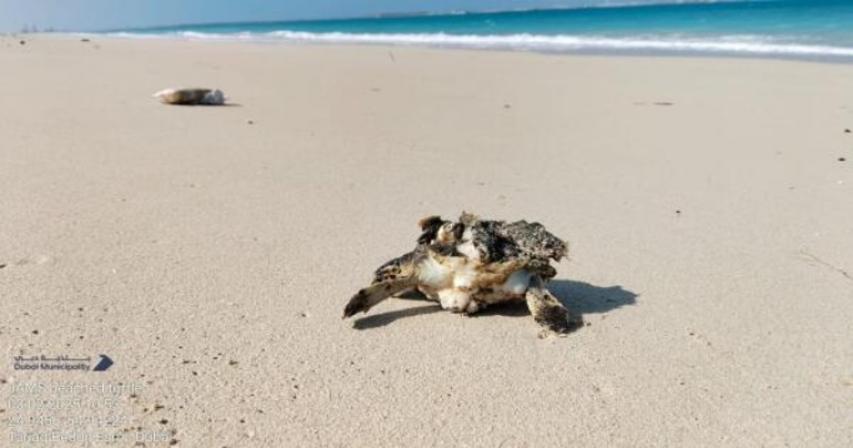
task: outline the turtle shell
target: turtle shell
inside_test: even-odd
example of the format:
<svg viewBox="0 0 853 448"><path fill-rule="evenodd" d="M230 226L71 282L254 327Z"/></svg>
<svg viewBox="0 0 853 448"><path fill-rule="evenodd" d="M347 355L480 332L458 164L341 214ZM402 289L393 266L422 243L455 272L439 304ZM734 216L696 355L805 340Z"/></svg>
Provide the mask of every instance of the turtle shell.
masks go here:
<svg viewBox="0 0 853 448"><path fill-rule="evenodd" d="M529 223L523 220L510 223L502 221L478 220L471 223L471 229L474 246L478 249L482 262L498 262L516 258L522 258L547 262L548 258L559 262L567 253L567 244L561 239L546 230L544 226L537 222Z"/></svg>

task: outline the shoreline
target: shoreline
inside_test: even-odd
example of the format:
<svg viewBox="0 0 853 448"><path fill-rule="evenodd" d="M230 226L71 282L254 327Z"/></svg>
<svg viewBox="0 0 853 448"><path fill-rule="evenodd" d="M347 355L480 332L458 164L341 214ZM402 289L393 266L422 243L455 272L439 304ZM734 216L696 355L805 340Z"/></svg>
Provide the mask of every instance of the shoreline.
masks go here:
<svg viewBox="0 0 853 448"><path fill-rule="evenodd" d="M214 35L206 37L158 34L136 34L121 32L59 32L55 33L33 33L29 35L63 39L90 38L129 40L155 40L179 42L200 42L260 45L304 45L356 47L403 48L413 48L417 49L509 53L527 53L558 56L578 56L644 58L763 60L774 60L823 64L844 65L853 64L853 48L841 47L832 47L834 50L850 52L846 55L765 53L745 51L710 51L666 49L597 49L591 48L564 50L513 48L504 46L482 47L459 44L446 44L423 42L393 42L395 35L387 35L376 41L367 38L363 41L351 41L337 38L321 39L282 38L257 36L243 37L236 35ZM464 37L514 37L512 36L460 36Z"/></svg>

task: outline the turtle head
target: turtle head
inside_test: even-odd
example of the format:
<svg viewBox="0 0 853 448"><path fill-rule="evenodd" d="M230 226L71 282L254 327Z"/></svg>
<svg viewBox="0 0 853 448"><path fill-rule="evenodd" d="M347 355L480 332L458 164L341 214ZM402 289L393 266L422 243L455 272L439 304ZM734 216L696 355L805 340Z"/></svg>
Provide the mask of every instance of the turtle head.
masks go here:
<svg viewBox="0 0 853 448"><path fill-rule="evenodd" d="M419 223L422 233L418 239L418 244L424 244L429 245L434 244L451 245L461 240L464 230L464 225L461 223L456 223L442 219L440 216L435 215L421 219Z"/></svg>

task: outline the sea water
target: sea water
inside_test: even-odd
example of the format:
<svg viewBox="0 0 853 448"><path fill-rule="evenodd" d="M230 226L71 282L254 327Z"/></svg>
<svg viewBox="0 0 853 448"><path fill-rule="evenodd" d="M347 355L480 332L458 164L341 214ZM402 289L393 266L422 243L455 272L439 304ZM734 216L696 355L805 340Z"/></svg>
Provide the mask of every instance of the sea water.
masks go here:
<svg viewBox="0 0 853 448"><path fill-rule="evenodd" d="M207 24L199 24L110 31L120 36L151 37L165 36L193 39L220 39L409 45L481 49L521 50L544 52L731 55L802 58L853 61L853 0L754 0L750 1L664 2L657 4L627 4L581 8L491 12L465 12L327 20Z"/></svg>

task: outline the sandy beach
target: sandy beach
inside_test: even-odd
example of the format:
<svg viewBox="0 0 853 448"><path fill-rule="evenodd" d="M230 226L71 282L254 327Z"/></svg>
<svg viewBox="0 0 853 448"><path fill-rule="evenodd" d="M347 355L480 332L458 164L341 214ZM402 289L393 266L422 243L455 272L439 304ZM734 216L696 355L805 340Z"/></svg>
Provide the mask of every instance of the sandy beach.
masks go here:
<svg viewBox="0 0 853 448"><path fill-rule="evenodd" d="M853 447L853 132L853 65L748 59L611 57L385 47L105 39L37 36L0 37L0 343L0 446L373 447L537 447L564 446ZM501 306L470 317L452 314L429 302L395 298L352 320L340 320L344 305L381 263L413 248L419 219L432 213L454 218L464 209L488 218L537 220L572 244L549 289L586 323L568 336L542 338L524 306ZM33 383L129 384L106 409L57 411L21 407L21 398L46 397ZM69 423L33 423L32 415L115 414L116 425L88 422L80 428L115 436L114 440L54 444L22 437ZM99 356L103 353L115 362L106 372L21 371L13 368L15 356ZM220 87L232 103L225 107L172 107L159 104L150 94L170 86Z"/></svg>

